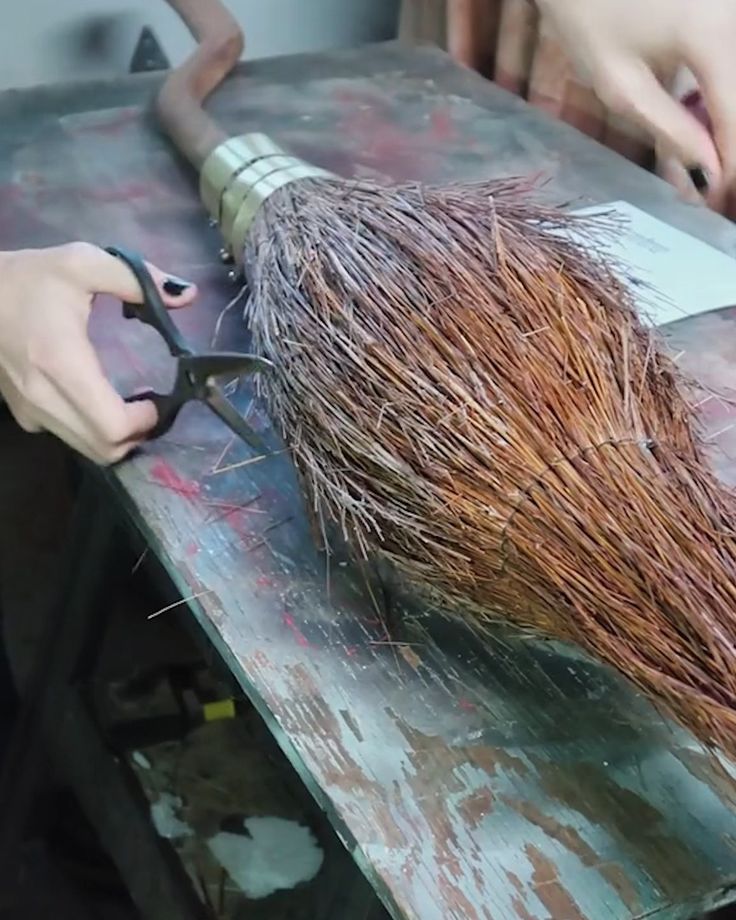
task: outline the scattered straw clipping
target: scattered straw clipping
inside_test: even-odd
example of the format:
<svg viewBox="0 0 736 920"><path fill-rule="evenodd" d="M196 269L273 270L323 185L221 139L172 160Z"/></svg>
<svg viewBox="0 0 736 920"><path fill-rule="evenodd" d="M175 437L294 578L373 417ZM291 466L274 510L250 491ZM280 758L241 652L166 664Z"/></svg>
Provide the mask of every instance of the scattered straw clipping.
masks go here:
<svg viewBox="0 0 736 920"><path fill-rule="evenodd" d="M678 372L638 320L620 282L592 256L551 231L581 220L537 204L523 182L487 182L437 190L308 180L279 191L261 208L245 254L252 294L246 310L257 348L278 366L261 383L275 420L280 420L315 507L340 522L354 549L364 555L383 553L415 581L479 624L499 615L543 634L573 641L623 673L704 741L736 754L736 567L733 498L710 473Z"/></svg>

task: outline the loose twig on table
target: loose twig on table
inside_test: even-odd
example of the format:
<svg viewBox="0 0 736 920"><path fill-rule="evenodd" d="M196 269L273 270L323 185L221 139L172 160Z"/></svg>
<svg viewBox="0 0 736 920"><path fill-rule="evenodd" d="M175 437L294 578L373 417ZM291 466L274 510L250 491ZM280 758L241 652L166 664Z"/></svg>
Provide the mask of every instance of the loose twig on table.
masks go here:
<svg viewBox="0 0 736 920"><path fill-rule="evenodd" d="M146 618L150 620L157 617L166 612L204 596L212 593L212 589L208 589L195 594L172 603L151 614Z"/></svg>

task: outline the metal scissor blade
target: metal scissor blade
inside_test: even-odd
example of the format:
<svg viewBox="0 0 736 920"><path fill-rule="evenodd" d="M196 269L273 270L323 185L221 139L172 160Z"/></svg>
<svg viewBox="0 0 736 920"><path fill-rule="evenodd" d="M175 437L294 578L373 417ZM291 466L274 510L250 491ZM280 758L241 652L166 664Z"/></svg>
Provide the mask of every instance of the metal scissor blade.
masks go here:
<svg viewBox="0 0 736 920"><path fill-rule="evenodd" d="M198 381L204 382L210 378L225 376L241 376L258 372L272 370L273 364L268 360L256 355L234 352L218 352L216 353L196 355L188 358L187 363L188 369L194 372Z"/></svg>
<svg viewBox="0 0 736 920"><path fill-rule="evenodd" d="M265 445L260 437L222 394L219 390L212 388L204 402L226 423L235 434L256 450L265 451Z"/></svg>

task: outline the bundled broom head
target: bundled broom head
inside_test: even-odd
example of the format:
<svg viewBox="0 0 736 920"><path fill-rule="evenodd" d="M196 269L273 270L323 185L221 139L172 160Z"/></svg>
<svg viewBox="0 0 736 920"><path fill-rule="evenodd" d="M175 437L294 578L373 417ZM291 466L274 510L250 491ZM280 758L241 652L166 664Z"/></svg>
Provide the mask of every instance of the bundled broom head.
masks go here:
<svg viewBox="0 0 736 920"><path fill-rule="evenodd" d="M317 510L339 521L356 552L384 554L419 585L427 586L474 622L500 616L548 636L573 641L623 673L705 741L736 754L736 557L733 528L734 500L707 470L692 414L674 369L639 322L620 282L595 259L557 234L568 222L560 213L537 206L521 184L492 182L446 189L351 187L298 185L275 194L258 214L245 255L251 287L248 315L258 349L277 364L278 372L262 381L274 421L281 425Z"/></svg>
<svg viewBox="0 0 736 920"><path fill-rule="evenodd" d="M257 347L278 369L261 383L275 423L281 427L317 513L338 521L357 554L382 554L410 578L478 625L498 616L551 637L573 642L622 673L704 742L736 755L736 555L733 530L734 500L709 471L690 406L676 370L637 317L624 286L613 272L561 233L574 218L536 203L525 183L496 181L434 189L306 178L275 189L258 208L244 244L243 261L250 288L247 316Z"/></svg>

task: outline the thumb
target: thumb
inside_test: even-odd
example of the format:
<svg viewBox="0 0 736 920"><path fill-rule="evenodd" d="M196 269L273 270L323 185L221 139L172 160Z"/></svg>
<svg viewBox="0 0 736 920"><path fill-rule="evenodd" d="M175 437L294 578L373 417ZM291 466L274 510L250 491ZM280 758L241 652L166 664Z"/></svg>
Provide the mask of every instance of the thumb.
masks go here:
<svg viewBox="0 0 736 920"><path fill-rule="evenodd" d="M595 79L595 88L604 103L614 112L632 120L645 130L655 141L663 156L672 157L680 162L690 171L699 169L704 173L707 184L712 187L719 187L722 181L722 172L718 152L708 129L662 86L651 69L642 60L619 61Z"/></svg>
<svg viewBox="0 0 736 920"><path fill-rule="evenodd" d="M142 298L141 289L133 273L124 262L99 247L86 243L74 243L57 249L64 270L72 276L73 280L91 294L108 294L128 302L140 302ZM171 308L186 306L193 301L197 293L196 286L175 276L167 274L155 266L145 263L166 305Z"/></svg>

